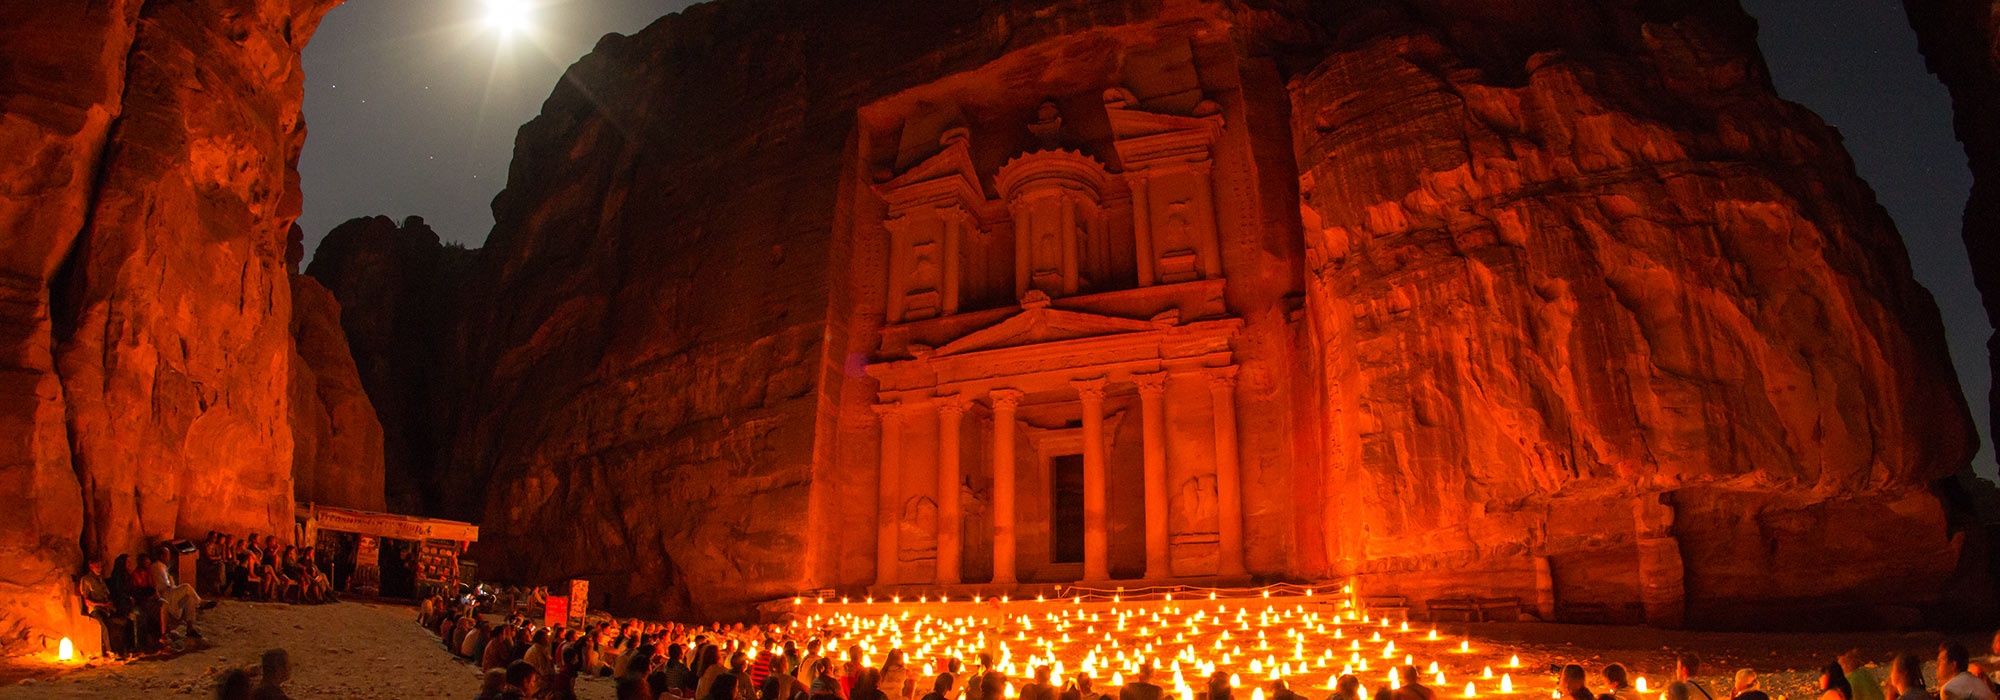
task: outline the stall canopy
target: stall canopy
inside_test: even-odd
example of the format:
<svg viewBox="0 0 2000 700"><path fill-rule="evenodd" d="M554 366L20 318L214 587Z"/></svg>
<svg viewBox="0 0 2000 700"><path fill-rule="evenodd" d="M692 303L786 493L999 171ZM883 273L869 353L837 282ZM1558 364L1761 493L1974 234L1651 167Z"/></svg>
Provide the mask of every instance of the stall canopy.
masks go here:
<svg viewBox="0 0 2000 700"><path fill-rule="evenodd" d="M303 503L297 505L296 516L305 529L305 541L311 542L316 530L329 530L405 540L441 540L461 542L472 542L478 539L478 526L466 522L366 511Z"/></svg>

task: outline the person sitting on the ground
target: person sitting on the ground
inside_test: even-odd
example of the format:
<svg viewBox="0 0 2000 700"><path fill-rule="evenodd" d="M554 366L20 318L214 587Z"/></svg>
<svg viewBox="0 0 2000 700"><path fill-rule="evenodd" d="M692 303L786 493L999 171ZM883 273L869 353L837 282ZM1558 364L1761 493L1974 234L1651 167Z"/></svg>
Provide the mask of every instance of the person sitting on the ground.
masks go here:
<svg viewBox="0 0 2000 700"><path fill-rule="evenodd" d="M1852 700L1885 700L1884 692L1872 673L1864 668L1865 662L1858 647L1849 650L1838 657L1837 662L1842 669L1852 696Z"/></svg>
<svg viewBox="0 0 2000 700"><path fill-rule="evenodd" d="M2000 632L1996 632L1990 643L1990 655L1972 660L1969 665L1969 672L1992 685L2000 685Z"/></svg>
<svg viewBox="0 0 2000 700"><path fill-rule="evenodd" d="M1824 665L1817 687L1821 690L1820 700L1854 700L1852 689L1847 680L1845 672L1838 661Z"/></svg>
<svg viewBox="0 0 2000 700"><path fill-rule="evenodd" d="M1119 691L1119 700L1163 700L1165 696L1164 689L1151 682L1154 674L1154 669L1151 663L1142 663L1133 679L1125 684ZM992 693L987 697L991 700L997 700L1001 697L999 693Z"/></svg>
<svg viewBox="0 0 2000 700"><path fill-rule="evenodd" d="M222 675L218 682L216 696L217 700L254 700L252 692L252 683L247 673L240 668L230 670Z"/></svg>
<svg viewBox="0 0 2000 700"><path fill-rule="evenodd" d="M1031 669L1030 682L1020 689L1018 694L1019 700L1055 700L1056 690L1050 682L1050 668L1046 665L1036 665Z"/></svg>
<svg viewBox="0 0 2000 700"><path fill-rule="evenodd" d="M290 700L288 696L281 686L291 679L292 669L287 652L283 649L272 649L265 651L261 658L262 675L255 694L255 700Z"/></svg>
<svg viewBox="0 0 2000 700"><path fill-rule="evenodd" d="M1088 673L1080 672L1075 674L1059 696L1059 700L1102 700L1103 696L1094 690L1095 685L1094 678ZM946 700L951 700L948 688L945 694Z"/></svg>
<svg viewBox="0 0 2000 700"><path fill-rule="evenodd" d="M736 686L739 680L738 676L727 673L720 673L711 679L706 688L706 693L700 696L698 700L734 700L737 696Z"/></svg>
<svg viewBox="0 0 2000 700"><path fill-rule="evenodd" d="M1713 696L1693 679L1698 674L1699 658L1692 654L1683 654L1676 657L1675 681L1687 684L1692 693L1697 693L1701 696L1701 700L1714 700Z"/></svg>
<svg viewBox="0 0 2000 700"><path fill-rule="evenodd" d="M1361 685L1358 678L1350 673L1339 677L1326 700L1360 700Z"/></svg>
<svg viewBox="0 0 2000 700"><path fill-rule="evenodd" d="M540 629L533 634L529 647L523 655L523 660L536 667L539 676L545 678L553 677L555 656L548 629Z"/></svg>
<svg viewBox="0 0 2000 700"><path fill-rule="evenodd" d="M690 670L683 659L686 648L679 644L671 644L666 647L665 661L657 665L647 676L648 687L658 696L676 692L682 687Z"/></svg>
<svg viewBox="0 0 2000 700"><path fill-rule="evenodd" d="M1422 677L1415 665L1405 665L1397 668L1397 674L1401 682L1401 687L1396 689L1394 697L1404 700L1437 700L1436 691L1422 684Z"/></svg>
<svg viewBox="0 0 2000 700"><path fill-rule="evenodd" d="M1770 700L1767 694L1760 690L1758 675L1753 669L1744 668L1736 671L1733 678L1732 695L1731 700Z"/></svg>
<svg viewBox="0 0 2000 700"><path fill-rule="evenodd" d="M1559 682L1561 691L1565 697L1580 696L1589 700L1594 700L1596 695L1587 688L1587 673L1582 665L1574 664L1566 664L1560 674Z"/></svg>
<svg viewBox="0 0 2000 700"><path fill-rule="evenodd" d="M1630 684L1627 670L1622 664L1614 663L1606 666L1601 673L1602 678L1606 681L1608 688L1606 695L1615 697L1619 700L1643 700L1635 688Z"/></svg>
<svg viewBox="0 0 2000 700"><path fill-rule="evenodd" d="M822 657L814 662L809 672L812 676L812 680L808 685L808 692L809 700L838 700L842 698L840 680L832 674L833 665L829 659Z"/></svg>
<svg viewBox="0 0 2000 700"><path fill-rule="evenodd" d="M616 700L655 700L655 696L645 681L639 678L630 676L624 676L616 679L615 692Z"/></svg>
<svg viewBox="0 0 2000 700"><path fill-rule="evenodd" d="M1291 690L1283 679L1273 679L1268 681L1268 686L1270 690L1270 695L1268 696L1270 700L1304 700L1304 698Z"/></svg>
<svg viewBox="0 0 2000 700"><path fill-rule="evenodd" d="M483 672L481 676L481 689L475 700L497 700L506 684L506 675L504 669L491 669Z"/></svg>
<svg viewBox="0 0 2000 700"><path fill-rule="evenodd" d="M534 667L522 661L515 661L505 667L505 684L499 696L500 700L529 700L538 689L536 673Z"/></svg>
<svg viewBox="0 0 2000 700"><path fill-rule="evenodd" d="M924 695L920 700L952 700L949 695L954 681L952 675L948 673L939 673L934 680L932 691ZM1074 697L1066 700L1076 700Z"/></svg>
<svg viewBox="0 0 2000 700"><path fill-rule="evenodd" d="M1946 642L1940 646L1937 661L1937 676L1940 680L1939 700L1996 700L1995 693L1986 681L1971 674L1968 669L1969 653L1966 647L1956 642Z"/></svg>
<svg viewBox="0 0 2000 700"><path fill-rule="evenodd" d="M479 656L481 668L485 669L498 668L507 668L515 660L511 658L513 627L503 625L496 628Z"/></svg>
<svg viewBox="0 0 2000 700"><path fill-rule="evenodd" d="M483 620L477 620L465 636L457 651L461 657L476 663L483 662L486 644L490 634L487 623Z"/></svg>
<svg viewBox="0 0 2000 700"><path fill-rule="evenodd" d="M1896 656L1892 663L1888 679L1889 687L1895 694L1894 700L1936 700L1936 696L1928 692L1924 685L1921 660L1914 654L1902 653Z"/></svg>
<svg viewBox="0 0 2000 700"><path fill-rule="evenodd" d="M154 589L162 604L162 630L168 630L176 623L184 624L186 637L201 638L195 626L198 612L203 602L192 586L176 583L171 576L164 561L169 552L163 547L162 556L151 564L149 571Z"/></svg>

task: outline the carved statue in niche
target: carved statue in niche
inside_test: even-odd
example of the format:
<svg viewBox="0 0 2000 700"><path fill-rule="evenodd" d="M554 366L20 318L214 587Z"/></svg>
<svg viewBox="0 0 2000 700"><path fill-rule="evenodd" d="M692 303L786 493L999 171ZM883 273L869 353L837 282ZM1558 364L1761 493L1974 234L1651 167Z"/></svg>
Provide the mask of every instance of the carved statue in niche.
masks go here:
<svg viewBox="0 0 2000 700"><path fill-rule="evenodd" d="M900 560L907 561L934 559L937 553L936 524L937 520L937 506L933 500L923 495L906 500L900 516L898 539Z"/></svg>
<svg viewBox="0 0 2000 700"><path fill-rule="evenodd" d="M957 313L960 296L960 261L963 239L976 234L979 226L972 212L985 200L970 158L967 130L955 127L944 132L939 152L876 188L889 206L882 224L889 238L885 316L890 323L901 323Z"/></svg>
<svg viewBox="0 0 2000 700"><path fill-rule="evenodd" d="M1181 544L1214 543L1220 538L1217 531L1216 478L1213 474L1204 474L1184 480L1171 498L1169 511L1171 515L1170 532L1170 543Z"/></svg>
<svg viewBox="0 0 2000 700"><path fill-rule="evenodd" d="M1093 247L1086 244L1103 230L1099 205L1106 173L1097 161L1070 150L1042 150L1018 156L1000 168L995 181L1012 217L1016 247L1016 298L1024 296L1029 290L1038 290L1052 297L1075 295L1089 287L1079 271L1088 267L1082 257Z"/></svg>

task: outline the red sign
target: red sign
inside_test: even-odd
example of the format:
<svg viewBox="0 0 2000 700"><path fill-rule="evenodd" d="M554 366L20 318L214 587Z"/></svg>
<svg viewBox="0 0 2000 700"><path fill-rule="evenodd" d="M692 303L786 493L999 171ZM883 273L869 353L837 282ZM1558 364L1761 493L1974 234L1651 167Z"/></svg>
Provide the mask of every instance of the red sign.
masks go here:
<svg viewBox="0 0 2000 700"><path fill-rule="evenodd" d="M568 597L550 596L545 599L545 613L544 626L552 628L566 624L568 620L569 610Z"/></svg>

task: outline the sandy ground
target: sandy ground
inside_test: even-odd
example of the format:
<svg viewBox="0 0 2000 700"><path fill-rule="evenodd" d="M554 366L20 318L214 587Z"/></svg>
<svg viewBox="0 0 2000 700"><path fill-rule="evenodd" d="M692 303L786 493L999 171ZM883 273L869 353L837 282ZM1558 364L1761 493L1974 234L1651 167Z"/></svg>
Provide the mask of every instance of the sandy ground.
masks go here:
<svg viewBox="0 0 2000 700"><path fill-rule="evenodd" d="M272 648L287 648L294 667L293 680L285 686L293 698L472 698L479 690L478 671L448 654L432 635L415 625L413 608L353 602L312 606L226 601L205 613L202 626L206 646L173 657L96 664L0 688L0 699L212 697L216 680L231 667L257 668L262 652ZM613 698L613 687L604 679L582 679L578 684L579 698Z"/></svg>

